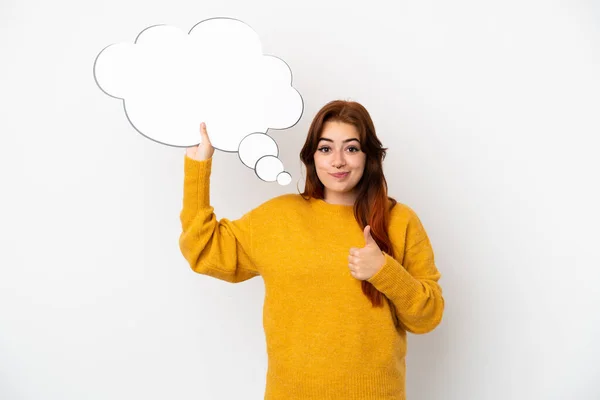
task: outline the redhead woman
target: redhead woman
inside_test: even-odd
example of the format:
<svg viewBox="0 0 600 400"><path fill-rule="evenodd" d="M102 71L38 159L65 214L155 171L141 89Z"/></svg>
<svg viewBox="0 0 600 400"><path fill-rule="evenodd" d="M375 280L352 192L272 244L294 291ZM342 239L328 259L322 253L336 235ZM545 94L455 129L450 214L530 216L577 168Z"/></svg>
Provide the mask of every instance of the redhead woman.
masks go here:
<svg viewBox="0 0 600 400"><path fill-rule="evenodd" d="M432 331L440 324L444 310L444 300L430 240L420 220L413 209L388 196L382 164L386 151L377 137L372 119L366 109L357 102L335 100L326 105L315 114L299 157L307 169L304 192L285 194L268 200L236 220L217 219L208 197L213 151L205 125L201 125L202 144L186 149L184 165L184 186L180 248L192 271L234 283L261 276L265 284L263 321L268 359L265 400L340 400L405 400L407 333L422 334Z"/></svg>

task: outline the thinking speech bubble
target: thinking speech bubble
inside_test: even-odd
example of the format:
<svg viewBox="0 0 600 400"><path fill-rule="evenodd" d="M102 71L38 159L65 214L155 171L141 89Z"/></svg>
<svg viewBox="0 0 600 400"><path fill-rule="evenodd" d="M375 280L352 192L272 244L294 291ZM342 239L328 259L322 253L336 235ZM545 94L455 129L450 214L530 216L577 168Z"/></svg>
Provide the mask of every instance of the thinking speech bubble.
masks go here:
<svg viewBox="0 0 600 400"><path fill-rule="evenodd" d="M292 87L292 75L289 66L280 58L262 53L262 45L256 32L244 22L230 18L211 18L196 24L187 34L175 27L164 25L151 26L140 33L134 43L119 43L108 46L99 53L94 64L94 77L100 89L110 96L122 99L127 118L137 131L146 137L160 143L178 147L190 147L200 143L200 122L205 122L211 143L215 149L230 152L237 152L242 162L254 170L260 179L285 185L291 183L291 175L284 171L283 164L278 158L277 143L266 133L268 129L285 129L297 124L303 112L303 100L298 91Z"/></svg>

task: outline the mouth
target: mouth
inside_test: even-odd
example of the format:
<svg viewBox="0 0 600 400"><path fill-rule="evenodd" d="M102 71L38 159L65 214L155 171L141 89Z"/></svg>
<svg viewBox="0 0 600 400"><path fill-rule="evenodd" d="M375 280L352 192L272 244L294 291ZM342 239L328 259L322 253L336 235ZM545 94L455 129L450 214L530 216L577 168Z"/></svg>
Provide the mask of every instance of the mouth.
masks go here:
<svg viewBox="0 0 600 400"><path fill-rule="evenodd" d="M329 174L337 178L343 178L349 175L349 172L344 172L346 173L341 173Z"/></svg>

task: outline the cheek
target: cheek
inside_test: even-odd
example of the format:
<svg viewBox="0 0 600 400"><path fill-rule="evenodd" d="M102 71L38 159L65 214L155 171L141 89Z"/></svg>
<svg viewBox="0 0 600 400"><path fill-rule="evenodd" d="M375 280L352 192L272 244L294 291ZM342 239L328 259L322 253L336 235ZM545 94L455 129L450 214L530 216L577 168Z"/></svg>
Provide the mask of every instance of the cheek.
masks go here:
<svg viewBox="0 0 600 400"><path fill-rule="evenodd" d="M315 157L314 160L315 166L318 170L322 170L328 168L328 167L324 161L324 160L321 159L317 157Z"/></svg>
<svg viewBox="0 0 600 400"><path fill-rule="evenodd" d="M353 168L354 168L356 172L362 173L364 170L365 166L365 162L361 160L356 160L355 164L354 162L353 164Z"/></svg>

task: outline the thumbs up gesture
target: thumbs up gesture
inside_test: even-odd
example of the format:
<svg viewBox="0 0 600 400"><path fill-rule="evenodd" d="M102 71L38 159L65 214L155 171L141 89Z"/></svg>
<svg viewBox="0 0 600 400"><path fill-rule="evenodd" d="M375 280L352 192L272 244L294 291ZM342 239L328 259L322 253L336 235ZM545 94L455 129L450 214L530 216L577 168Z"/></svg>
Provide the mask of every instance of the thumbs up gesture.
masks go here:
<svg viewBox="0 0 600 400"><path fill-rule="evenodd" d="M200 131L201 143L198 145L186 148L186 155L190 158L200 161L210 159L213 155L215 150L211 143L207 132L206 125L203 121L200 126Z"/></svg>
<svg viewBox="0 0 600 400"><path fill-rule="evenodd" d="M382 268L385 263L385 256L370 233L370 227L368 224L364 230L365 246L361 248L350 247L348 259L350 271L353 277L359 280L367 280L373 276Z"/></svg>

